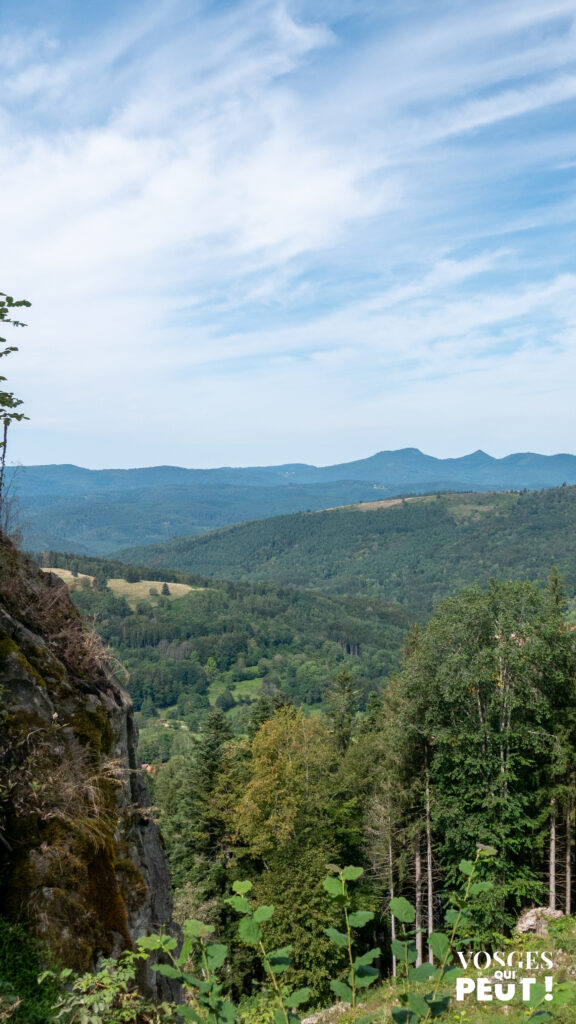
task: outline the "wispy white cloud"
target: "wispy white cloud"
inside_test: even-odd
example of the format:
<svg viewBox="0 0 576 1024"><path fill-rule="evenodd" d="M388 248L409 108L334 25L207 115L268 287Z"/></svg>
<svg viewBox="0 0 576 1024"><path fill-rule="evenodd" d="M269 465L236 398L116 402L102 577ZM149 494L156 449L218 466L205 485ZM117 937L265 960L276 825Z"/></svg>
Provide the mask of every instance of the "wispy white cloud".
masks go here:
<svg viewBox="0 0 576 1024"><path fill-rule="evenodd" d="M536 429L520 398L555 388L564 396L574 359L573 194L566 181L576 150L572 103L576 97L575 3L564 0L486 3L389 5L238 0L230 4L141 4L125 0L108 20L97 19L71 34L50 19L36 34L14 25L0 74L0 188L4 250L0 268L2 284L35 300L21 355L13 359L14 380L33 417L14 453L27 460L102 463L262 461L273 442L286 458L336 459L391 445L434 443L445 454L453 436L436 404L453 389L468 396L470 446L508 450L511 442L478 405L507 386L529 437ZM546 428L562 448L568 404L558 399ZM224 455L227 443L240 446L244 456ZM355 425L337 419L345 402Z"/></svg>

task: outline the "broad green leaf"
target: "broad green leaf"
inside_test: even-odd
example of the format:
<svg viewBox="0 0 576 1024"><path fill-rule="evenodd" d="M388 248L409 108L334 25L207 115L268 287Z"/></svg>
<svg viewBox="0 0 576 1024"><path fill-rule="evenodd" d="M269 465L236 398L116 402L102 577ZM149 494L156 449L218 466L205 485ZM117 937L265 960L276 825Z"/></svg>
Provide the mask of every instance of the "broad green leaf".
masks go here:
<svg viewBox="0 0 576 1024"><path fill-rule="evenodd" d="M396 939L391 941L391 950L393 955L399 960L404 960L406 955L406 945L398 940Z"/></svg>
<svg viewBox="0 0 576 1024"><path fill-rule="evenodd" d="M285 1017L283 1012L278 1009L273 1010L273 1015L275 1024L285 1024Z"/></svg>
<svg viewBox="0 0 576 1024"><path fill-rule="evenodd" d="M545 1010L539 1010L529 1016L527 1023L534 1022L534 1024L544 1024L548 1021L553 1019L552 1014Z"/></svg>
<svg viewBox="0 0 576 1024"><path fill-rule="evenodd" d="M445 923L452 926L456 924L460 916L459 912L453 908L451 908L446 911L445 918Z"/></svg>
<svg viewBox="0 0 576 1024"><path fill-rule="evenodd" d="M190 973L183 972L182 975L183 983L190 987L196 988L200 991L207 988L210 988L210 985L201 979Z"/></svg>
<svg viewBox="0 0 576 1024"><path fill-rule="evenodd" d="M257 924L252 917L243 917L239 923L238 930L240 938L246 943L250 945L257 945L262 938L262 934Z"/></svg>
<svg viewBox="0 0 576 1024"><path fill-rule="evenodd" d="M151 969L162 975L173 979L181 977L181 972L177 969L170 965L164 964L154 964Z"/></svg>
<svg viewBox="0 0 576 1024"><path fill-rule="evenodd" d="M475 870L475 866L474 863L468 860L461 860L459 866L460 872L467 876L472 876Z"/></svg>
<svg viewBox="0 0 576 1024"><path fill-rule="evenodd" d="M262 905L255 910L253 916L255 921L259 924L264 922L270 919L273 915L275 911L275 907L270 905Z"/></svg>
<svg viewBox="0 0 576 1024"><path fill-rule="evenodd" d="M351 988L343 982L336 980L330 982L330 989L344 1002L352 1003L353 999L353 992Z"/></svg>
<svg viewBox="0 0 576 1024"><path fill-rule="evenodd" d="M229 1024L233 1024L236 1019L236 1007L228 1001L224 1001L220 1006L219 1011L219 1017Z"/></svg>
<svg viewBox="0 0 576 1024"><path fill-rule="evenodd" d="M202 938L207 936L214 932L214 926L208 925L196 919L185 920L183 927L183 931L186 937L193 938Z"/></svg>
<svg viewBox="0 0 576 1024"><path fill-rule="evenodd" d="M137 940L137 944L140 949L151 950L157 950L163 948L163 937L158 935L143 936Z"/></svg>
<svg viewBox="0 0 576 1024"><path fill-rule="evenodd" d="M429 1004L431 1011L431 1017L434 1019L446 1012L450 1004L450 997L446 995L442 995L434 1000L430 1000Z"/></svg>
<svg viewBox="0 0 576 1024"><path fill-rule="evenodd" d="M178 957L175 962L180 966L184 965L188 959L193 950L194 946L194 941L190 938L186 938L183 943Z"/></svg>
<svg viewBox="0 0 576 1024"><path fill-rule="evenodd" d="M268 959L271 969L275 974L279 974L286 970L290 967L290 955L292 951L292 946L288 946L271 951L268 955Z"/></svg>
<svg viewBox="0 0 576 1024"><path fill-rule="evenodd" d="M407 943L404 943L399 940L394 940L391 944L392 953L395 955L398 960L405 961L409 963L414 963L417 959L417 952L415 944L411 941Z"/></svg>
<svg viewBox="0 0 576 1024"><path fill-rule="evenodd" d="M251 913L251 907L249 901L243 896L237 894L225 900L225 902L232 906L238 913L246 914Z"/></svg>
<svg viewBox="0 0 576 1024"><path fill-rule="evenodd" d="M362 867L354 866L347 866L343 868L341 874L342 878L347 881L354 881L358 879L364 873L364 869Z"/></svg>
<svg viewBox="0 0 576 1024"><path fill-rule="evenodd" d="M540 983L535 983L530 988L529 1006L533 1007L538 1005L543 1000L546 993L546 989L544 985Z"/></svg>
<svg viewBox="0 0 576 1024"><path fill-rule="evenodd" d="M310 997L310 988L304 987L293 992L283 1000L284 1004L287 1008L299 1006L300 1004L308 1001Z"/></svg>
<svg viewBox="0 0 576 1024"><path fill-rule="evenodd" d="M395 1023L396 1024L417 1024L419 1018L410 1010L398 1007L394 1007L391 1011L392 1017Z"/></svg>
<svg viewBox="0 0 576 1024"><path fill-rule="evenodd" d="M349 922L352 927L362 927L374 918L374 913L367 911L357 911L349 914Z"/></svg>
<svg viewBox="0 0 576 1024"><path fill-rule="evenodd" d="M326 928L322 930L336 946L347 947L348 945L348 936L345 934L333 928Z"/></svg>
<svg viewBox="0 0 576 1024"><path fill-rule="evenodd" d="M337 897L342 896L343 891L341 882L335 876L327 876L323 881L323 887L331 897Z"/></svg>
<svg viewBox="0 0 576 1024"><path fill-rule="evenodd" d="M284 959L279 959L269 966L271 970L274 974L280 974L289 969L291 965L291 962L289 958Z"/></svg>
<svg viewBox="0 0 576 1024"><path fill-rule="evenodd" d="M356 957L354 961L354 966L355 968L359 967L363 965L370 964L380 955L381 951L379 947L376 947L360 956Z"/></svg>
<svg viewBox="0 0 576 1024"><path fill-rule="evenodd" d="M391 912L397 919L403 923L412 923L415 919L415 909L410 902L403 897L393 897L390 902L390 908Z"/></svg>
<svg viewBox="0 0 576 1024"><path fill-rule="evenodd" d="M444 977L447 982L456 979L464 974L464 969L456 964L451 964L446 966L444 970Z"/></svg>
<svg viewBox="0 0 576 1024"><path fill-rule="evenodd" d="M409 979L412 981L418 982L427 980L434 974L434 968L432 964L428 963L424 963L417 967L410 968L408 975Z"/></svg>
<svg viewBox="0 0 576 1024"><path fill-rule="evenodd" d="M224 964L228 952L226 944L211 944L206 947L206 955L209 969L212 970L216 969Z"/></svg>
<svg viewBox="0 0 576 1024"><path fill-rule="evenodd" d="M576 987L571 983L564 982L556 985L554 991L554 996L553 1000L554 1006L564 1005L575 1000L576 996Z"/></svg>
<svg viewBox="0 0 576 1024"><path fill-rule="evenodd" d="M247 880L243 880L239 881L233 881L232 888L234 892L240 895L244 895L251 890L253 886L251 881Z"/></svg>
<svg viewBox="0 0 576 1024"><path fill-rule="evenodd" d="M203 1019L196 1010L189 1006L182 1006L176 1006L176 1011L180 1017L188 1021L193 1021L197 1024L203 1024Z"/></svg>
<svg viewBox="0 0 576 1024"><path fill-rule="evenodd" d="M376 981L379 975L379 971L374 967L367 965L361 965L355 972L356 988L366 988ZM352 978L350 974L348 980L351 985Z"/></svg>
<svg viewBox="0 0 576 1024"><path fill-rule="evenodd" d="M498 851L495 847L490 845L478 844L478 853L480 858L489 858L497 856Z"/></svg>
<svg viewBox="0 0 576 1024"><path fill-rule="evenodd" d="M425 999L420 995L412 991L408 993L408 1003L410 1008L417 1016L421 1018L425 1017L428 1013L429 1006Z"/></svg>
<svg viewBox="0 0 576 1024"><path fill-rule="evenodd" d="M439 932L433 932L428 937L428 944L437 958L441 961L443 961L449 950L449 940L447 936Z"/></svg>
<svg viewBox="0 0 576 1024"><path fill-rule="evenodd" d="M470 888L470 894L475 895L485 892L491 891L493 888L493 883L490 881L478 881L480 882L473 883Z"/></svg>

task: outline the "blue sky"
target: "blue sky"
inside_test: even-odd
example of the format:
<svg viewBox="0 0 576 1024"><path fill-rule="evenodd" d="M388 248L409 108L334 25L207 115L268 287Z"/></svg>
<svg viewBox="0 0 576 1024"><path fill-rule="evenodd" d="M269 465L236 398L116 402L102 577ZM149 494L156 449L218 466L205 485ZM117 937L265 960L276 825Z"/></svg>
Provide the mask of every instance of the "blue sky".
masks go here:
<svg viewBox="0 0 576 1024"><path fill-rule="evenodd" d="M107 0L85 5L71 0L4 0L0 7L0 135L1 289L34 302L6 371L31 420L14 428L9 456L24 463L69 462L95 467L170 464L200 466L342 461L411 445L437 456L458 456L481 447L497 457L516 451L575 451L576 311L576 0L435 0L318 0L223 2Z"/></svg>

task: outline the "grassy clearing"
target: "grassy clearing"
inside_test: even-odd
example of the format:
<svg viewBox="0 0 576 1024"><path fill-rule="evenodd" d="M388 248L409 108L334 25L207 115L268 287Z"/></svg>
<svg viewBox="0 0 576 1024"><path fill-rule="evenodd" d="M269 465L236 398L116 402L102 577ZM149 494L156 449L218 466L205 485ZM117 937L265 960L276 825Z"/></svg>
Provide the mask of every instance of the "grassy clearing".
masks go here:
<svg viewBox="0 0 576 1024"><path fill-rule="evenodd" d="M130 583L122 579L110 579L108 582L109 589L116 595L125 597L129 604L136 603L141 600L149 600L151 597L150 590L155 589L160 596L163 581L144 580L134 583ZM193 588L187 584L170 582L168 585L170 593L167 596L172 600L182 597L191 591L200 589L202 588Z"/></svg>
<svg viewBox="0 0 576 1024"><path fill-rule="evenodd" d="M237 700L241 697L247 697L256 698L262 686L263 680L260 676L254 679L243 680L236 682L230 682L225 679L220 679L213 682L210 686L208 692L209 699L212 703L228 688Z"/></svg>
<svg viewBox="0 0 576 1024"><path fill-rule="evenodd" d="M493 512L506 511L516 504L519 495L515 492L446 492L441 494L434 493L401 497L371 500L317 511L335 511L352 510L366 512L384 510L408 504L427 504L438 500L443 501L450 513L457 521L478 519Z"/></svg>
<svg viewBox="0 0 576 1024"><path fill-rule="evenodd" d="M466 520L476 520L495 512L505 512L512 508L518 501L518 493L506 493L495 492L483 494L451 494L445 496L447 506L451 515L459 522Z"/></svg>
<svg viewBox="0 0 576 1024"><path fill-rule="evenodd" d="M85 579L92 583L94 577L80 572L74 577L70 570L53 567L43 568L42 571L48 573L52 573L58 576L68 585L78 584L81 580Z"/></svg>
<svg viewBox="0 0 576 1024"><path fill-rule="evenodd" d="M151 580L142 580L134 583L118 578L108 579L108 589L118 597L125 597L133 611L139 601L149 601L153 603L161 593L163 581ZM84 579L92 583L95 577L80 572L74 577L71 570L56 568L46 568L42 571L54 573L59 576L72 590L79 586ZM199 590L203 588L193 587L186 584L168 582L170 594L166 595L171 601L184 596L193 590ZM157 594L151 594L150 590L156 590Z"/></svg>

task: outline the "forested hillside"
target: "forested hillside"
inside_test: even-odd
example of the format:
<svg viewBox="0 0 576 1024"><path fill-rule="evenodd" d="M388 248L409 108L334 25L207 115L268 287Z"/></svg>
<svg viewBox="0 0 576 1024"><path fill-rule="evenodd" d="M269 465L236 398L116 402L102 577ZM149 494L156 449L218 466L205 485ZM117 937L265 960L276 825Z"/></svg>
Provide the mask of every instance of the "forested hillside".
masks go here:
<svg viewBox="0 0 576 1024"><path fill-rule="evenodd" d="M491 577L546 579L552 565L557 565L571 595L576 584L576 487L560 487L538 492L439 495L311 513L305 513L239 525L196 538L175 539L169 543L120 553L128 561L191 571L216 578L257 580L319 588L327 592L377 595L407 607L413 616L427 615L438 601L474 583L486 584Z"/></svg>
<svg viewBox="0 0 576 1024"><path fill-rule="evenodd" d="M106 563L87 559L80 561L82 570L99 570L99 575L68 577L74 603L96 628L130 677L128 684L136 709L151 726L157 714L171 708L170 719L194 732L212 707L221 707L234 729L244 731L254 712L254 702L263 694L311 707L322 704L337 675L348 672L358 697L358 707L365 707L369 693L380 692L397 664L410 619L403 608L375 599L326 595L287 587L257 584L211 582L203 586L193 577L193 588L183 597L173 598L174 582L166 582L144 588L144 596L133 600L128 583L121 594L114 581L101 575ZM146 733L142 756L168 756L177 739L178 730L157 729L154 740ZM56 562L78 565L78 560L54 556ZM114 562L110 577L121 575L122 567ZM138 575L128 565L124 575Z"/></svg>
<svg viewBox="0 0 576 1024"><path fill-rule="evenodd" d="M266 986L266 968L253 940L254 925L282 960L283 982L306 1006L322 1006L339 997L356 1002L350 983L368 985L389 973L404 947L415 964L447 948L440 933L457 920L450 901L465 901L458 941L466 948L494 949L494 937L508 934L524 906L543 903L570 912L573 898L573 824L576 801L576 635L566 619L562 582L553 571L544 587L526 582L504 582L466 591L440 605L430 621L407 634L408 610L377 597L325 593L266 583L227 582L64 555L47 556L63 566L75 601L128 671L142 726L142 747L172 868L177 920L197 919L213 930L226 965L220 979L227 999L238 1005L235 1020L268 1021L265 994L251 1002L254 987ZM500 495L419 500L382 510L353 510L297 519L370 523L370 517L423 512L421 531L439 509L459 525L482 526L482 516L507 518L526 496ZM351 974L340 904L328 898L338 884L338 865L356 865L349 877L361 878L347 904L358 975ZM423 962L414 975L412 1001L421 1008L435 1001L423 980L431 973ZM551 520L563 524L571 506L568 488L550 495ZM394 938L406 918L418 929L405 947ZM237 930L237 911L258 917ZM520 1002L509 1018L516 1023L526 1007ZM176 597L176 584L189 590Z"/></svg>
<svg viewBox="0 0 576 1024"><path fill-rule="evenodd" d="M267 969L252 937L257 931L282 960L283 982L304 1006L319 1007L339 998L358 1003L361 988L388 976L405 954L415 966L409 995L422 1020L433 1003L438 1019L448 1019L449 995L437 1002L425 980L435 969L424 963L429 955L441 960L457 921L460 949L493 949L519 940L508 938L523 907L541 905L570 914L574 897L574 813L576 805L576 635L566 614L566 599L574 593L576 544L572 536L576 487L541 492L426 496L267 520L234 527L186 543L174 542L172 568L150 567L47 551L37 559L65 576L76 604L104 639L137 704L141 746L171 864L177 921L197 920L215 931L220 959L227 957L219 983L238 1020L269 1021L267 992L253 1000L254 988L267 987ZM346 905L350 915L343 933L341 905L332 901L343 864L358 882ZM537 987L532 1004L510 1002L510 1020L516 1024L528 1008L544 1019ZM402 986L381 990L379 1014L386 1022L390 1001L409 998ZM251 581L217 579L218 575L251 574ZM399 943L405 919L417 930ZM351 972L347 941L354 942L356 968ZM560 925L548 943L562 943L565 927ZM474 1002L465 1006L469 1021L477 1020ZM413 1023L400 1007L393 1020ZM214 560L188 559L197 549ZM574 997L557 979L561 999ZM515 574L540 581L505 581ZM553 564L568 578L566 592ZM236 913L249 915L239 931ZM484 586L463 587L477 576ZM571 1020L569 1005L557 1018Z"/></svg>
<svg viewBox="0 0 576 1024"><path fill-rule="evenodd" d="M358 695L344 672L332 684L325 714L308 717L293 705L261 705L245 736L234 737L221 707L208 712L191 747L179 751L153 771L154 793L170 855L179 917L197 917L211 925L230 951L225 986L233 999L242 999L265 975L255 947L238 944L236 916L225 901L238 877L251 882L254 905L263 905L266 941L273 949L291 947L285 980L293 989L305 985L312 1005L333 1000L330 979L349 978L340 908L329 900L322 879L330 865L356 864L365 874L355 893L353 924L370 923L367 929L353 928L355 947L368 965L379 955L373 977L389 970L402 944L391 942L391 910L400 895L415 905L417 936L409 940L412 960L426 959L428 933L442 931L452 889L459 891L461 872L471 874L478 842L492 853L479 867L459 941L485 950L513 925L522 907L535 902L570 910L573 890L572 822L575 797L576 640L564 617L561 585L554 575L545 591L527 583L493 584L485 594L475 588L442 605L427 627L413 633L395 682L359 716Z"/></svg>

